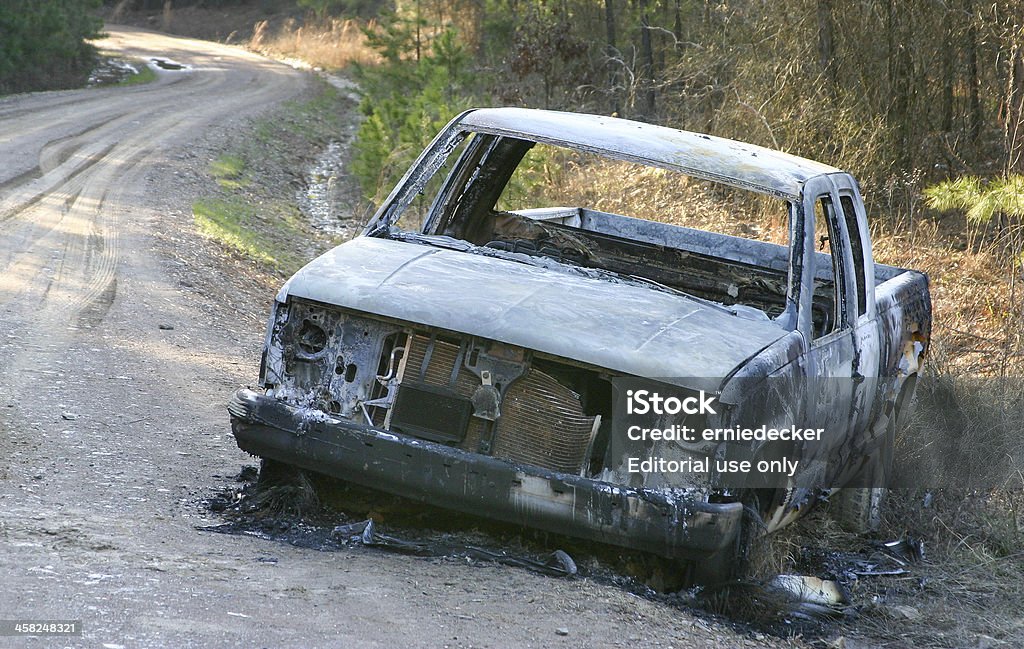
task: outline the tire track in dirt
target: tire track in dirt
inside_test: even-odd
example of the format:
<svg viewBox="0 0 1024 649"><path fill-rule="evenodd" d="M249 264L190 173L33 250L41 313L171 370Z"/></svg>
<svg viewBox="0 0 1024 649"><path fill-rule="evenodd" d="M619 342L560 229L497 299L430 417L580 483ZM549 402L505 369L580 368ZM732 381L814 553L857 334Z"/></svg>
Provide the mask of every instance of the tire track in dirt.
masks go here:
<svg viewBox="0 0 1024 649"><path fill-rule="evenodd" d="M92 322L103 312L92 307L97 301L110 303L116 292L116 270L119 256L118 229L119 214L128 209L120 200L128 176L150 157L190 135L204 124L274 101L282 92L272 75L241 74L218 55L216 65L205 65L202 58L187 71L158 73L158 81L142 90L128 89L124 93L79 91L80 101L64 92L30 96L31 107L0 106L0 148L6 143L15 153L29 148L36 151L34 166L0 182L0 294L8 306L8 314L20 312L53 332L89 311ZM156 35L146 35L143 40L173 41ZM179 59L181 47L171 46ZM125 40L119 31L114 32L118 39ZM241 58L257 58L244 52Z"/></svg>
<svg viewBox="0 0 1024 649"><path fill-rule="evenodd" d="M174 58L190 64L189 71L157 73L157 79L146 86L25 95L0 101L0 329L5 349L0 358L0 390L9 405L27 403L69 380L74 373L68 359L90 331L98 332L90 348L101 355L106 348L105 319L125 282L126 260L146 259L152 253L137 235L124 242L124 227L137 230L136 213L153 164L221 120L231 120L292 96L307 85L302 74L232 47L196 43L193 61L174 38L142 31L111 29L112 36L136 53L164 56L167 49L175 51ZM0 474L7 475L11 456L18 438L18 429L0 420L0 466ZM111 368L105 373L119 375L123 370ZM85 358L82 362L94 365L98 360Z"/></svg>

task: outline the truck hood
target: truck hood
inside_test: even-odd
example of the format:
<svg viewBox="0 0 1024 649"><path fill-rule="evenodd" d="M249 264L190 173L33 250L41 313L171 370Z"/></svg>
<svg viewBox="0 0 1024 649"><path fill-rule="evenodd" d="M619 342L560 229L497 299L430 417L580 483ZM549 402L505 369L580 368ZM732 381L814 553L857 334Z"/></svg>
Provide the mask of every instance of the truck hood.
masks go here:
<svg viewBox="0 0 1024 649"><path fill-rule="evenodd" d="M358 237L314 259L287 282L277 299L282 302L291 296L507 343L635 376L660 379L689 388L717 390L722 379L762 349L788 333L773 322L751 320L687 297L634 284L583 276L465 252L379 238Z"/></svg>

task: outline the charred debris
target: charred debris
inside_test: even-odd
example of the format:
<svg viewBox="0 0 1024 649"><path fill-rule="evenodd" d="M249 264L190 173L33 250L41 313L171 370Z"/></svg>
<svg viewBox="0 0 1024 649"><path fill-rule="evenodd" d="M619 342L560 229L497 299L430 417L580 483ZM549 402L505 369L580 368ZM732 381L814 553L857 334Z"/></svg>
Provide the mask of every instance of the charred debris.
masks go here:
<svg viewBox="0 0 1024 649"><path fill-rule="evenodd" d="M548 578L588 579L731 626L741 631L824 641L842 624L865 614L908 609L876 595L860 600L854 595L859 581L867 579L913 579L923 589L926 579L915 574L915 567L925 560L924 542L912 536L890 541L865 540L857 550L838 550L816 545L803 545L796 554L792 572L763 579L734 579L710 585L682 581L677 567L654 555L618 553L608 546L488 521L455 516L449 511L269 462L262 472L253 465L244 466L231 484L223 486L199 505L224 521L197 527L200 531L248 536L323 552L388 552L434 561L450 561L476 566L496 565L526 570ZM271 551L261 561L276 563Z"/></svg>

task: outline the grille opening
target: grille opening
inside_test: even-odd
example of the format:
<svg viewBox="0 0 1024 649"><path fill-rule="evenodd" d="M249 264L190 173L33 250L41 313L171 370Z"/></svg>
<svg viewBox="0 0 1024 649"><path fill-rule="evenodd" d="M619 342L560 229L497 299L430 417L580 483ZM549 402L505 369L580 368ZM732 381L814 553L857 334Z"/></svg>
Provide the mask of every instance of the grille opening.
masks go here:
<svg viewBox="0 0 1024 649"><path fill-rule="evenodd" d="M441 389L451 396L469 400L480 383L479 379L470 371L462 367L460 361L460 340L447 335L430 335L420 332L412 332L406 342L406 358L403 375L401 381L403 385L415 385ZM458 447L473 452L481 452L481 445L485 440L485 421L479 418L470 416ZM455 380L452 385L453 372Z"/></svg>
<svg viewBox="0 0 1024 649"><path fill-rule="evenodd" d="M465 450L572 474L592 475L604 468L608 434L601 436L602 422L611 420L612 389L609 379L594 371L561 364L553 361L534 359L519 376L508 381L496 381L494 386L502 395L499 417L494 422L472 415L465 424L461 416L451 416L447 425L453 429L443 441L456 444ZM480 342L413 331L406 342L407 357L400 385L411 390L436 390L451 397L453 404L471 399L482 383L480 375L495 359L477 351ZM418 435L437 440L440 430L429 429ZM525 349L515 356L521 363L531 355ZM416 431L406 423L405 430L415 435ZM420 421L419 428L429 428Z"/></svg>
<svg viewBox="0 0 1024 649"><path fill-rule="evenodd" d="M457 443L463 440L471 418L472 408L470 401L443 389L426 386L403 384L400 388L391 414L390 425L392 430L441 443Z"/></svg>

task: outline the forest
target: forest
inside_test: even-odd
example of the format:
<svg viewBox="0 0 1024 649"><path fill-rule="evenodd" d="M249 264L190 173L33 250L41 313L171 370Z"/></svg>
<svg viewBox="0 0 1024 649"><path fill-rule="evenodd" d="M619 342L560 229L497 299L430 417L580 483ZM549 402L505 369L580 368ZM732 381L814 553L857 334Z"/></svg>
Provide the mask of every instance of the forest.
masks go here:
<svg viewBox="0 0 1024 649"><path fill-rule="evenodd" d="M794 0L787 2L699 0L411 0L386 10L353 2L305 0L307 26L284 25L293 37L317 24L345 43L338 52L361 82L364 115L353 164L367 198L381 198L435 131L460 110L473 105L515 105L610 114L743 140L823 161L851 171L859 179L875 230L877 259L928 271L936 298L937 360L972 374L1015 375L1024 351L1024 321L1021 291L1024 188L1024 4L1016 0L982 3L971 0ZM630 200L659 202L676 189L652 182ZM601 173L577 174L574 182L592 182L594 195L601 195Z"/></svg>
<svg viewBox="0 0 1024 649"><path fill-rule="evenodd" d="M4 0L0 5L0 95L17 92L63 88L84 84L95 62L95 48L86 41L99 35L102 23L96 12L100 5L100 0Z"/></svg>

